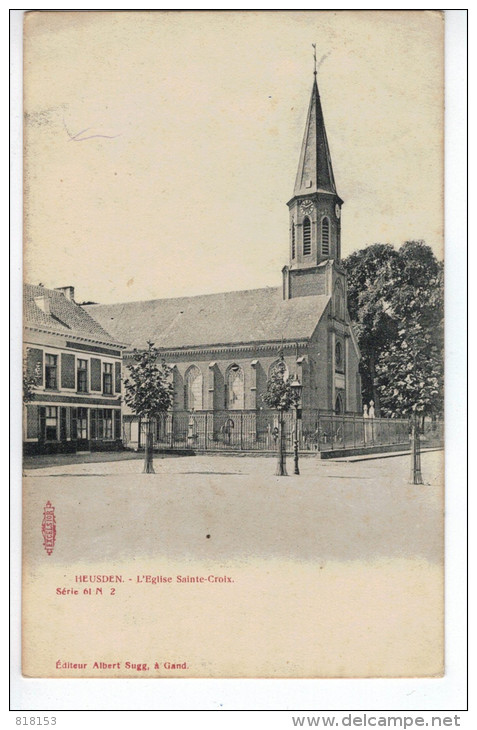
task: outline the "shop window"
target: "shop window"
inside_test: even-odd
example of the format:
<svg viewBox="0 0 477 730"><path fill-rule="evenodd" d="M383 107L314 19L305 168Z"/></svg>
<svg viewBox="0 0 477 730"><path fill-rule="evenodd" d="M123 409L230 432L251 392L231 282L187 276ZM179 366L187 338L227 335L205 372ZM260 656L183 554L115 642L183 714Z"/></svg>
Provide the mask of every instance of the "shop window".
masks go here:
<svg viewBox="0 0 477 730"><path fill-rule="evenodd" d="M103 409L103 422L104 426L103 430L104 434L104 440L111 440L113 437L113 424L112 409Z"/></svg>
<svg viewBox="0 0 477 730"><path fill-rule="evenodd" d="M113 422L112 409L91 409L90 435L92 440L113 440Z"/></svg>
<svg viewBox="0 0 477 730"><path fill-rule="evenodd" d="M58 438L58 408L51 406L45 406L45 418L44 439L47 441L56 441Z"/></svg>
<svg viewBox="0 0 477 730"><path fill-rule="evenodd" d="M77 408L77 421L76 434L76 438L86 440L88 437L88 408Z"/></svg>

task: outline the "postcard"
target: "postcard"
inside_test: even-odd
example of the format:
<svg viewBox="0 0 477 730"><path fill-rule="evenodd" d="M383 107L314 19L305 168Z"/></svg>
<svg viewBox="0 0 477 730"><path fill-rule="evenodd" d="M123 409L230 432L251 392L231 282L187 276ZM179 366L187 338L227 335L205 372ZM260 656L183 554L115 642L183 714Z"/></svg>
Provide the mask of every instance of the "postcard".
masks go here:
<svg viewBox="0 0 477 730"><path fill-rule="evenodd" d="M444 15L442 11L35 11L24 14L24 271L22 672L26 678L365 678L442 677L444 673L443 210Z"/></svg>

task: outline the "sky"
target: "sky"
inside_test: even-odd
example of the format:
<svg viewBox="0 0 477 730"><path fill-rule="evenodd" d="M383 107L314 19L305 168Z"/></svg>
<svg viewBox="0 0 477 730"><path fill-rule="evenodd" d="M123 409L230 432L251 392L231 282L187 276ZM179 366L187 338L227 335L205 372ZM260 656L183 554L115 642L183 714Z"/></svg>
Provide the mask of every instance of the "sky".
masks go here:
<svg viewBox="0 0 477 730"><path fill-rule="evenodd" d="M313 80L313 42L317 46L318 80L337 189L344 202L342 213L342 256L379 241L399 246L408 239L424 239L443 258L443 20L441 11L147 12L34 12L26 15L24 87L25 96L24 279L50 287L74 285L76 301L116 302L200 294L281 285L281 267L288 262L288 202L292 194Z"/></svg>

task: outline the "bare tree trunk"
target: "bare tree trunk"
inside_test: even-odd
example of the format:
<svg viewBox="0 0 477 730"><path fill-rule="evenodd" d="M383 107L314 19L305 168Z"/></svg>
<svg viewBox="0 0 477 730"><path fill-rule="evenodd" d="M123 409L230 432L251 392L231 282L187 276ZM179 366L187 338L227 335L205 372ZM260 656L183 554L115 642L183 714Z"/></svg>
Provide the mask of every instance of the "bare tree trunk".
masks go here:
<svg viewBox="0 0 477 730"><path fill-rule="evenodd" d="M278 450L278 457L276 475L279 476L287 476L286 463L286 451L284 445L284 432L283 411L279 409L278 413L279 419L279 427Z"/></svg>
<svg viewBox="0 0 477 730"><path fill-rule="evenodd" d="M153 462L153 422L149 419L147 423L147 430L145 450L145 459L144 464L143 473L155 473Z"/></svg>

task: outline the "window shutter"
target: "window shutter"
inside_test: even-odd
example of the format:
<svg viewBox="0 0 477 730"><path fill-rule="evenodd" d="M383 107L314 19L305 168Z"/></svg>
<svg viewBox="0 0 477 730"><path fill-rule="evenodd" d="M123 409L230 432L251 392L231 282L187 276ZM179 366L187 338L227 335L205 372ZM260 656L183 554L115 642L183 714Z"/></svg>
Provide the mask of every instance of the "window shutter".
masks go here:
<svg viewBox="0 0 477 730"><path fill-rule="evenodd" d="M121 440L121 414L119 410L115 410L114 413L114 438L119 440L120 438Z"/></svg>
<svg viewBox="0 0 477 730"><path fill-rule="evenodd" d="M120 394L121 390L121 363L119 362L115 362L115 392Z"/></svg>
<svg viewBox="0 0 477 730"><path fill-rule="evenodd" d="M27 438L38 438L39 434L39 411L38 406L34 405L27 405Z"/></svg>
<svg viewBox="0 0 477 730"><path fill-rule="evenodd" d="M67 353L61 353L61 388L75 388L75 355Z"/></svg>
<svg viewBox="0 0 477 730"><path fill-rule="evenodd" d="M27 373L29 377L38 377L38 386L43 386L43 350L36 348L28 348L27 355Z"/></svg>
<svg viewBox="0 0 477 730"><path fill-rule="evenodd" d="M91 374L91 391L102 391L101 376L101 360L97 358L91 358L90 364Z"/></svg>
<svg viewBox="0 0 477 730"><path fill-rule="evenodd" d="M64 442L67 437L67 410L64 406L59 409L60 413L60 440Z"/></svg>
<svg viewBox="0 0 477 730"><path fill-rule="evenodd" d="M39 439L44 440L46 435L46 408L44 407L40 407L39 410L39 420L40 430Z"/></svg>

